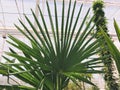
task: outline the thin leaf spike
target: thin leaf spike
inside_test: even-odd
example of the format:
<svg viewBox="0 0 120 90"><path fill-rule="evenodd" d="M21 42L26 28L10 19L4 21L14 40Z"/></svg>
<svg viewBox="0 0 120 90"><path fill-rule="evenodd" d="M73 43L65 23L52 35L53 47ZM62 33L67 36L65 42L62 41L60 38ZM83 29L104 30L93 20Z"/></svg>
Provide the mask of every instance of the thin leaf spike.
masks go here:
<svg viewBox="0 0 120 90"><path fill-rule="evenodd" d="M69 20L70 16L71 4L71 0L70 0L68 9L67 16L66 24L65 25L67 26L65 26L64 39L64 48L66 48L66 41L68 29Z"/></svg>
<svg viewBox="0 0 120 90"><path fill-rule="evenodd" d="M70 46L70 45L72 41L71 42L72 39L77 26L79 17L83 6L83 3L80 8L76 19L71 33L70 38L68 41L68 46Z"/></svg>
<svg viewBox="0 0 120 90"><path fill-rule="evenodd" d="M70 37L71 28L73 21L74 14L76 6L76 0L75 1L73 7L72 14L70 18L70 23L67 31L66 44L67 45L68 45L68 41Z"/></svg>
<svg viewBox="0 0 120 90"><path fill-rule="evenodd" d="M57 44L57 40L55 32L54 26L51 13L50 8L48 2L49 1L46 1L47 7L48 12L50 21L52 32L54 40L56 50L57 50L57 46L59 46ZM57 52L58 51L56 51L56 52Z"/></svg>
<svg viewBox="0 0 120 90"><path fill-rule="evenodd" d="M119 40L120 43L120 29L115 19L114 20L114 25L116 32L117 36Z"/></svg>
<svg viewBox="0 0 120 90"><path fill-rule="evenodd" d="M62 9L62 16L61 29L61 49L63 49L63 42L64 30L64 16L65 10L64 12L65 6L65 1L63 0Z"/></svg>

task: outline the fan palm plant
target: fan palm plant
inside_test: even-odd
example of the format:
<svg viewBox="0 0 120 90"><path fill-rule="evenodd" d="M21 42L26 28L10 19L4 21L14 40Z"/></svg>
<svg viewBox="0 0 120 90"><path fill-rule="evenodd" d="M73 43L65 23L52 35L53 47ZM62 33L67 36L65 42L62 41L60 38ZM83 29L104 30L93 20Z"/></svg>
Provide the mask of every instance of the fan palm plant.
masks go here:
<svg viewBox="0 0 120 90"><path fill-rule="evenodd" d="M106 58L106 56L102 57L97 57L96 54L100 51L99 47L101 43L99 42L100 38L99 39L95 39L96 33L94 35L90 36L93 28L94 28L95 24L91 23L93 22L94 15L86 25L86 20L88 15L89 15L90 10L89 8L85 16L81 22L81 25L78 23L82 9L83 5L80 6L75 22L73 22L74 14L76 14L75 11L76 5L76 1L73 2L73 9L71 0L69 2L69 4L67 14L67 19L65 19L65 1L63 0L62 5L62 10L61 15L62 13L61 25L58 19L58 15L56 0L54 0L54 6L55 18L53 19L48 1L46 1L47 8L49 20L50 20L52 34L50 34L48 28L47 23L43 14L39 6L38 7L41 18L42 23L40 23L35 14L32 10L32 14L38 27L38 29L34 27L34 26L27 16L25 14L25 17L29 25L31 26L32 30L28 30L30 29L20 20L19 20L24 29L20 28L19 26L15 25L18 30L30 41L31 45L29 45L22 41L10 35L9 34L9 38L12 40L10 41L6 41L13 46L14 46L14 48L10 48L10 52L6 52L6 54L16 59L17 63L8 58L7 56L2 56L10 63L2 63L0 64L2 68L6 68L4 70L0 70L0 73L9 77L13 75L24 82L30 85L30 86L21 85L13 86L17 88L21 88L25 90L61 90L65 87L66 87L70 79L72 81L77 85L78 85L78 81L81 81L94 85L93 83L86 78L84 78L83 74L102 73L104 72L97 68L102 67L104 67L100 64L102 63L101 59ZM21 51L22 55L21 55L13 49L16 48ZM4 86L6 85L0 85L0 87L6 87ZM53 20L55 20L55 24L54 25ZM78 24L79 28L77 30L77 26ZM72 14L70 14L70 11L72 11ZM11 87L12 86L6 86L7 87ZM91 28L89 27L92 26ZM60 29L58 28L61 27Z"/></svg>

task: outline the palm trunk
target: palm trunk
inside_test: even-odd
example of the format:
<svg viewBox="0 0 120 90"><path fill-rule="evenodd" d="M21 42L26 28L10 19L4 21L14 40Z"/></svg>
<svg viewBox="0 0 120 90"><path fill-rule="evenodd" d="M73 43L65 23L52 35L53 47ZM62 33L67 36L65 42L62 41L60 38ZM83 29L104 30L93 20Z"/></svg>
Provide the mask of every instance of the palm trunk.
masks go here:
<svg viewBox="0 0 120 90"><path fill-rule="evenodd" d="M55 90L62 90L62 86L61 88L62 85L61 78L59 74L57 72L56 77L56 79Z"/></svg>

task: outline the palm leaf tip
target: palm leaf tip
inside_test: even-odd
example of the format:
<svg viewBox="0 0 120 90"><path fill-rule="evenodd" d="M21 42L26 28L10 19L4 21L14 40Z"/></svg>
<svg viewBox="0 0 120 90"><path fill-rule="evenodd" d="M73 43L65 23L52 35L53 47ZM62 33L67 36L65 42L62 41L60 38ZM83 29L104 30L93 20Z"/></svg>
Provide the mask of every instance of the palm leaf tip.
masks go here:
<svg viewBox="0 0 120 90"><path fill-rule="evenodd" d="M115 19L114 20L114 27L119 41L120 43L120 29Z"/></svg>

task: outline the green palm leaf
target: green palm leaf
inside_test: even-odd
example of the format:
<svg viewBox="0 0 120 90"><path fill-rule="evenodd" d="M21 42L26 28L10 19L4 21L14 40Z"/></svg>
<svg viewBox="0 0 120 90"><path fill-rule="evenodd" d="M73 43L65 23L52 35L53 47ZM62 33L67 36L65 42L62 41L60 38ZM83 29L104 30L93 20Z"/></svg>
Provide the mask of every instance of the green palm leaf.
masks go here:
<svg viewBox="0 0 120 90"><path fill-rule="evenodd" d="M23 29L16 25L15 25L18 30L24 35L26 39L28 39L31 44L29 45L22 41L10 35L9 34L9 38L13 41L6 41L13 46L14 46L14 48L10 48L10 52L6 52L6 54L16 59L18 63L13 62L6 56L3 57L9 62L8 64L4 63L0 63L2 64L0 65L6 69L4 71L0 70L0 73L9 76L13 75L21 80L26 83L27 83L37 90L41 89L42 90L62 90L68 84L69 80L73 80L75 82L78 80L94 85L94 84L87 79L81 76L81 74L103 73L103 71L99 70L95 70L104 66L101 65L102 61L101 60L107 56L103 57L99 57L95 56L99 51L100 53L99 46L102 44L98 41L101 39L95 40L96 33L92 36L91 37L91 33L95 25L92 23L94 18L94 16L88 21L87 18L89 15L90 10L89 8L85 16L81 22L81 25L78 23L81 13L83 6L83 5L80 6L75 22L73 22L74 14L75 16L76 4L76 0L73 4L73 8L72 9L72 4L71 0L70 0L68 8L67 17L66 21L65 18L65 1L63 0L62 7L62 12L61 26L58 20L58 12L57 7L56 0L54 0L54 10L55 18L52 17L52 12L51 14L50 6L48 1L46 1L47 9L51 27L52 37L50 35L46 20L42 12L40 7L38 5L39 12L41 19L42 22L39 22L34 12L31 9L33 17L38 27L37 29L33 24L25 14L25 18L32 30L28 30L30 29L20 20L19 20L23 28ZM22 54L17 53L14 49L15 48L16 48L21 51ZM78 31L77 29L77 25L79 26ZM72 11L72 14L70 14L70 11ZM9 73L8 71L7 73L8 69L9 67ZM89 23L87 25L86 22L87 22ZM55 20L55 24L53 23Z"/></svg>
<svg viewBox="0 0 120 90"><path fill-rule="evenodd" d="M120 43L120 29L115 19L114 20L114 26L117 36L119 40Z"/></svg>

